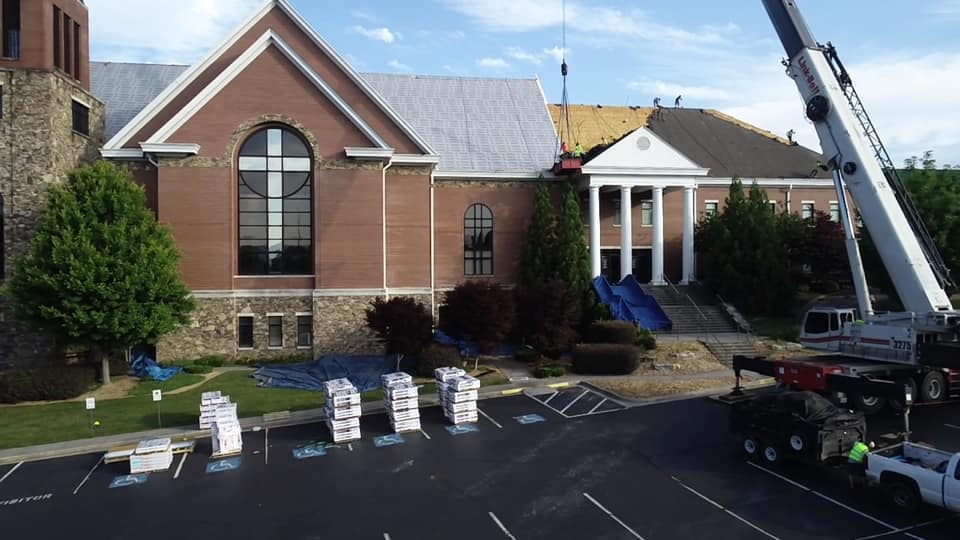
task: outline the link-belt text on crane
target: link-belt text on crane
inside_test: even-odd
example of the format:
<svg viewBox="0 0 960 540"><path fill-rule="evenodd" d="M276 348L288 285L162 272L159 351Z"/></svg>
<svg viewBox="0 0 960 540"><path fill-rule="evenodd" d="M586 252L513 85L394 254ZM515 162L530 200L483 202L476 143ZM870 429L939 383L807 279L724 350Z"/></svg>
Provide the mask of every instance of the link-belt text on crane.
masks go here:
<svg viewBox="0 0 960 540"><path fill-rule="evenodd" d="M798 59L798 63L802 74L813 96L819 94L821 90L805 58L802 54Z"/></svg>

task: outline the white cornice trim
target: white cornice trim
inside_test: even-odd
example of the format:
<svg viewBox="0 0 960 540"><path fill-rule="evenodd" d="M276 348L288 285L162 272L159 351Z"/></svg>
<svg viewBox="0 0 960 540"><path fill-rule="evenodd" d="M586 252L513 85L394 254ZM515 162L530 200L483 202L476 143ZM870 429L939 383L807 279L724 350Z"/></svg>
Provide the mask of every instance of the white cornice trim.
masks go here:
<svg viewBox="0 0 960 540"><path fill-rule="evenodd" d="M314 289L235 289L233 290L199 290L191 292L192 296L199 298L238 298L261 297L298 297L311 298Z"/></svg>
<svg viewBox="0 0 960 540"><path fill-rule="evenodd" d="M275 6L272 0L265 4L249 18L238 26L224 41L199 62L187 69L170 84L104 145L105 149L119 149L134 135L143 129L150 120L167 106L179 93L193 82L258 22Z"/></svg>
<svg viewBox="0 0 960 540"><path fill-rule="evenodd" d="M426 155L404 154L395 154L393 158L393 164L438 164L440 161L440 156L436 155Z"/></svg>
<svg viewBox="0 0 960 540"><path fill-rule="evenodd" d="M117 149L112 149L102 148L100 151L101 157L108 159L127 159L132 160L143 159L143 150L135 148L129 149L125 148Z"/></svg>
<svg viewBox="0 0 960 540"><path fill-rule="evenodd" d="M586 175L591 175L596 174L600 175L623 176L685 176L704 177L709 173L709 169L705 168L672 168L638 167L591 166L587 165L583 167L581 172Z"/></svg>
<svg viewBox="0 0 960 540"><path fill-rule="evenodd" d="M274 46L306 76L371 142L382 148L388 148L387 143L285 42L272 29L268 29L245 51L182 109L154 134L149 137L148 142L164 142L179 129L254 61L271 46Z"/></svg>
<svg viewBox="0 0 960 540"><path fill-rule="evenodd" d="M342 296L346 297L353 296L385 296L386 292L382 289L316 289L312 291L312 295L314 298L323 297L335 297Z"/></svg>
<svg viewBox="0 0 960 540"><path fill-rule="evenodd" d="M805 187L834 187L833 179L801 178L740 178L744 186L748 188L755 181L759 186L776 187L789 187L793 189ZM733 178L706 178L697 180L698 186L723 186L728 187L732 182Z"/></svg>
<svg viewBox="0 0 960 540"><path fill-rule="evenodd" d="M496 179L500 180L505 179L523 181L537 180L541 176L541 173L528 171L500 172L466 171L437 171L435 177L440 180L447 179L476 179L480 180L489 179ZM542 175L545 180L552 180L559 179L551 172L544 172Z"/></svg>
<svg viewBox="0 0 960 540"><path fill-rule="evenodd" d="M195 155L199 153L200 145L192 143L141 143L140 146L144 154L184 154Z"/></svg>
<svg viewBox="0 0 960 540"><path fill-rule="evenodd" d="M357 147L345 147L344 149L346 156L350 158L363 159L386 160L390 159L394 154L394 150L391 148L379 148Z"/></svg>

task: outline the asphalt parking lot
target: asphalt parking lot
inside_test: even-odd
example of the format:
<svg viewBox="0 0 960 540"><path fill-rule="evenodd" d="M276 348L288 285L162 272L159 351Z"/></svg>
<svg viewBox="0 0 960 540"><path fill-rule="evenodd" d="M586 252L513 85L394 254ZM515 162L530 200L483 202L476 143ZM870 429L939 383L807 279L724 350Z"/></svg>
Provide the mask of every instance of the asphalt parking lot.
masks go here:
<svg viewBox="0 0 960 540"><path fill-rule="evenodd" d="M843 471L784 466L775 472L745 461L727 428L727 406L706 398L630 408L582 387L483 400L478 424L452 430L437 407L422 408L423 431L392 436L384 414L362 418L363 439L347 445L329 445L325 425L314 424L244 433L243 455L232 460L211 460L209 442L203 440L192 455L176 457L170 470L137 477L128 476L127 463L103 464L100 454L0 466L0 536L6 539L85 538L111 539L228 538L516 539L746 539L957 539L960 521L928 508L915 515L894 514L876 494L850 491ZM960 428L952 427L960 416L960 402L916 410L913 416L914 437L948 450L960 450ZM897 417L871 419L871 438L899 430Z"/></svg>

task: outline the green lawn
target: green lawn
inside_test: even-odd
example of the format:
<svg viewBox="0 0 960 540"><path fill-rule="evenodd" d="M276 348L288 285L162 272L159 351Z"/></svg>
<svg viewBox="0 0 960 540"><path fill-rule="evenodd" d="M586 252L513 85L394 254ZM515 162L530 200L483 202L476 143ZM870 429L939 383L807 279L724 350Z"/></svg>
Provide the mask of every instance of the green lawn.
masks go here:
<svg viewBox="0 0 960 540"><path fill-rule="evenodd" d="M200 396L202 392L219 390L237 404L238 414L241 418L261 415L266 413L287 410L293 411L321 407L325 396L319 392L289 389L261 388L248 372L227 372L192 390L179 394L165 396L160 404L163 427L196 425L198 421ZM0 408L0 449L11 448L90 437L90 416L81 401ZM92 418L101 421L95 435L111 435L158 428L156 404L151 400L151 390L159 385L152 381L139 384L130 397L112 400L98 401ZM160 385L169 384L173 388L195 383L200 379L199 375L181 374ZM508 383L507 379L495 372L480 379L483 386ZM364 401L375 401L383 398L382 390L378 389L361 394ZM421 389L420 395L428 395L436 392L435 383L425 383ZM183 383L176 380L184 376Z"/></svg>
<svg viewBox="0 0 960 540"><path fill-rule="evenodd" d="M141 379L139 382L128 395L128 397L147 396L152 396L152 390L156 389L160 389L164 395L171 391L198 383L204 379L204 375L192 374L182 372L177 374L169 380L161 382L157 382L152 380Z"/></svg>
<svg viewBox="0 0 960 540"><path fill-rule="evenodd" d="M787 341L796 341L799 337L800 327L796 317L756 317L749 320L755 336Z"/></svg>

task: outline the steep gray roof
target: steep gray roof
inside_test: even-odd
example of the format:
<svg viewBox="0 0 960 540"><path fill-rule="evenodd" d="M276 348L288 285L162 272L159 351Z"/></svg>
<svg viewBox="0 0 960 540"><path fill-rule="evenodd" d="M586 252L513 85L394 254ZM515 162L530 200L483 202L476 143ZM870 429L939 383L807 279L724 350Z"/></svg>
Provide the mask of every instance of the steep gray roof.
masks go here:
<svg viewBox="0 0 960 540"><path fill-rule="evenodd" d="M106 105L106 116L105 127L107 140L116 134L185 70L189 66L152 64L101 62L90 62L91 92Z"/></svg>
<svg viewBox="0 0 960 540"><path fill-rule="evenodd" d="M533 173L550 168L553 163L556 135L538 83L535 79L499 79L366 73L361 75L440 155L439 171ZM185 70L188 66L102 62L90 62L92 92L106 104L106 136L111 137L119 131Z"/></svg>

